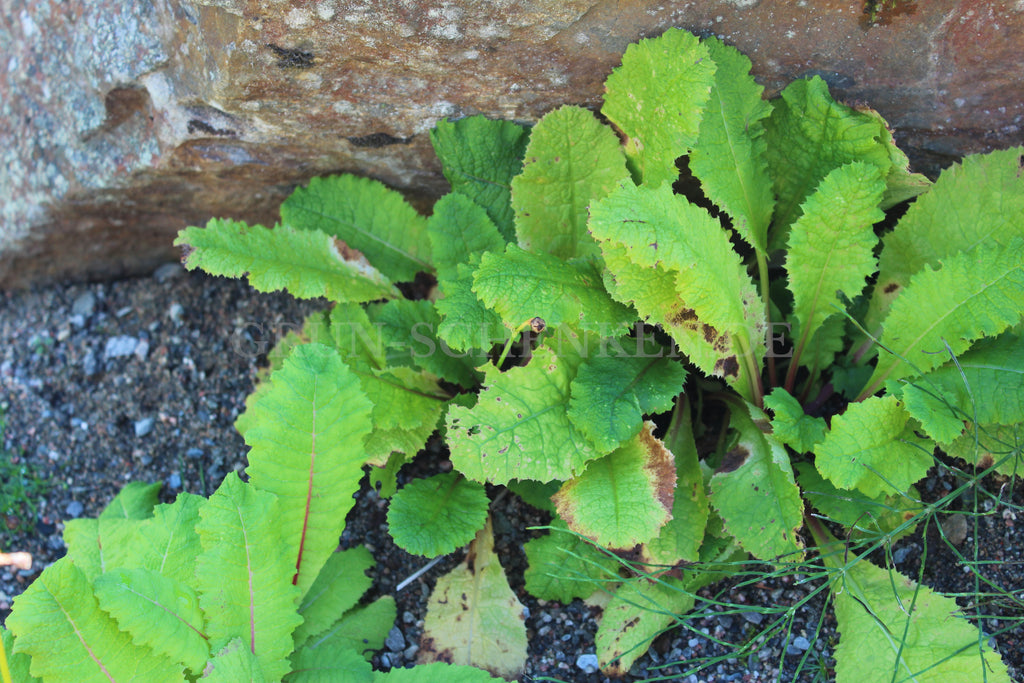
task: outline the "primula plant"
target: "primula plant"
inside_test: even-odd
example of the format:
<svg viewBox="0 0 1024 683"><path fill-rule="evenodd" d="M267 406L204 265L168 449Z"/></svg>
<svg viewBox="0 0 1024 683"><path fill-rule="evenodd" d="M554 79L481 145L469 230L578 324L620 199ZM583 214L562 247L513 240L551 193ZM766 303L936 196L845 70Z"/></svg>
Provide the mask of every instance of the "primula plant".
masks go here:
<svg viewBox="0 0 1024 683"><path fill-rule="evenodd" d="M820 560L828 570L841 640L835 654L837 680L1009 681L1007 668L953 601L855 552L857 538L892 540L909 532L926 507L914 486L932 466L934 449L1013 477L1018 468L1024 408L1024 185L1021 148L966 158L932 182L912 172L878 113L837 104L820 78L796 81L770 102L749 74L750 60L719 41L672 30L630 47L607 81L601 117L574 105L554 110L532 127L477 117L439 123L430 136L451 188L426 218L377 181L347 175L315 179L283 203L280 224L269 228L219 218L180 233L187 267L248 280L257 289L333 301L272 352L270 372L253 394L237 425L251 449L247 485L232 476L208 501L185 495L147 520L73 522L68 531L69 553L16 602L10 623L15 658L45 680L97 666L93 637L139 666L213 679L220 667L245 666L253 680L313 680L309 662L331 650L317 645L358 633L376 636L344 651L354 661L382 637L379 602L358 609L350 578L369 566L365 554L333 551L364 470L388 504L391 535L409 553L438 557L470 543L467 561L439 580L429 605L420 657L474 665L507 679L520 675L527 650L522 610L493 552L486 484L506 487L553 514L552 532L527 543L526 590L540 599L566 601L604 591L609 596L596 637L598 659L607 674L624 674L658 634L693 607L695 591L753 559L783 567ZM398 486L398 472L439 430L455 470ZM90 596L87 631L65 604L71 595ZM141 533L160 549L190 543L174 555L131 540ZM142 603L162 605L160 618L139 618Z"/></svg>

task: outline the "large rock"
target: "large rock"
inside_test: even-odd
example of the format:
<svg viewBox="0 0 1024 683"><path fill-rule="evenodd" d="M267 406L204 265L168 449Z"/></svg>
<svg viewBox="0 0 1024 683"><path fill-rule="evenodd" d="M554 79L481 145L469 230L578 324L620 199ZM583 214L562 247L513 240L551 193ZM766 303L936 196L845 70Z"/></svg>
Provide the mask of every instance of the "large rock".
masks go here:
<svg viewBox="0 0 1024 683"><path fill-rule="evenodd" d="M630 42L675 26L717 34L752 57L756 75L771 94L801 75L816 73L828 79L837 97L877 108L888 120L918 169L933 173L961 154L1021 143L1024 102L1024 2L969 0L898 1L872 24L861 2L769 0L681 3L566 0L319 0L36 0L0 2L0 107L0 288L50 279L109 277L140 272L176 255L170 244L177 229L217 214L272 224L277 206L295 184L321 173L349 171L373 176L426 202L446 189L426 134L437 119L478 113L530 122L563 102L599 107L603 81Z"/></svg>

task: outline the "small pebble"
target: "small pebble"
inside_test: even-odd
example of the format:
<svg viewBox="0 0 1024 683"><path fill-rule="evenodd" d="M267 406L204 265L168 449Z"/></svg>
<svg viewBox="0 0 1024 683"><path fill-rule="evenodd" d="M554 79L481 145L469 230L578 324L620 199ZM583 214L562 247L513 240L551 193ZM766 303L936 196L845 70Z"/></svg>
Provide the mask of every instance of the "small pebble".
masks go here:
<svg viewBox="0 0 1024 683"><path fill-rule="evenodd" d="M764 614L757 612L744 612L741 616L748 622L757 625L761 623L764 619Z"/></svg>
<svg viewBox="0 0 1024 683"><path fill-rule="evenodd" d="M204 452L202 449L193 447L188 449L185 454L188 458L198 459L204 457Z"/></svg>
<svg viewBox="0 0 1024 683"><path fill-rule="evenodd" d="M117 358L132 355L138 345L138 339L130 336L116 336L107 339L104 354L105 359Z"/></svg>
<svg viewBox="0 0 1024 683"><path fill-rule="evenodd" d="M403 635L401 631L397 626L393 626L390 630L384 642L386 648L392 652L400 652L406 648L406 643Z"/></svg>
<svg viewBox="0 0 1024 683"><path fill-rule="evenodd" d="M144 437L152 432L155 422L154 418L148 417L134 422L134 432L136 437Z"/></svg>
<svg viewBox="0 0 1024 683"><path fill-rule="evenodd" d="M170 489L180 489L182 484L180 474L175 472L168 476L167 482Z"/></svg>
<svg viewBox="0 0 1024 683"><path fill-rule="evenodd" d="M910 553L912 548L909 546L905 546L897 549L893 552L893 559L896 564L902 564Z"/></svg>
<svg viewBox="0 0 1024 683"><path fill-rule="evenodd" d="M185 271L181 264L170 262L172 263L166 263L158 267L153 273L153 277L157 282L162 284L172 279L175 279L184 275Z"/></svg>
<svg viewBox="0 0 1024 683"><path fill-rule="evenodd" d="M84 510L83 504L78 501L71 501L66 507L65 511L69 518L76 518L80 517Z"/></svg>
<svg viewBox="0 0 1024 683"><path fill-rule="evenodd" d="M167 312L167 317L176 323L181 323L184 310L183 306L180 304L175 302L170 305Z"/></svg>
<svg viewBox="0 0 1024 683"><path fill-rule="evenodd" d="M968 524L966 516L960 513L949 516L940 524L947 539L953 544L959 546L966 540L968 532Z"/></svg>
<svg viewBox="0 0 1024 683"><path fill-rule="evenodd" d="M81 316L83 320L82 324L84 325L84 318L88 318L94 313L96 301L95 295L91 291L87 291L78 296L72 304L71 311L74 316Z"/></svg>
<svg viewBox="0 0 1024 683"><path fill-rule="evenodd" d="M810 648L810 641L806 637L798 636L792 640L792 646L796 648L801 651L804 651Z"/></svg>
<svg viewBox="0 0 1024 683"><path fill-rule="evenodd" d="M589 653L580 655L576 660L576 666L583 671L588 674L596 673L599 669L598 659L596 654Z"/></svg>

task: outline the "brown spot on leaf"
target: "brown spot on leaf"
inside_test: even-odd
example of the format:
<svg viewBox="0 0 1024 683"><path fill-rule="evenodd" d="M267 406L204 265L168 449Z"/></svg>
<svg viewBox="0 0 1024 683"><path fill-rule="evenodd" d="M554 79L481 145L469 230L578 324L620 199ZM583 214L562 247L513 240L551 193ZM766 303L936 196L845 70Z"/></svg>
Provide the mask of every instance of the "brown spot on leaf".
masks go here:
<svg viewBox="0 0 1024 683"><path fill-rule="evenodd" d="M890 283L883 288L883 292L886 294L890 294L899 289L900 285L897 283Z"/></svg>
<svg viewBox="0 0 1024 683"><path fill-rule="evenodd" d="M769 434L773 433L773 429L771 423L767 420L759 418L754 420L754 424L759 428L762 433Z"/></svg>
<svg viewBox="0 0 1024 683"><path fill-rule="evenodd" d="M716 474L728 473L736 470L744 464L750 455L750 451L746 448L742 446L737 446L725 454L720 467L716 470Z"/></svg>
<svg viewBox="0 0 1024 683"><path fill-rule="evenodd" d="M678 312L673 314L668 318L668 322L673 325L678 326L688 322L697 321L697 315L694 309L682 307Z"/></svg>
<svg viewBox="0 0 1024 683"><path fill-rule="evenodd" d="M338 254L344 261L353 262L370 267L370 263L363 253L351 247L344 241L336 237L333 240L333 246Z"/></svg>
<svg viewBox="0 0 1024 683"><path fill-rule="evenodd" d="M994 463L994 459L991 453L985 453L979 457L977 464L978 469L986 469L992 467Z"/></svg>
<svg viewBox="0 0 1024 683"><path fill-rule="evenodd" d="M654 424L648 421L640 431L640 442L649 456L644 467L655 488L655 496L662 507L670 516L674 500L674 491L677 479L674 456L664 445L661 441L653 436Z"/></svg>
<svg viewBox="0 0 1024 683"><path fill-rule="evenodd" d="M738 377L739 365L736 356L729 356L729 357L716 361L714 368L714 374L723 377Z"/></svg>

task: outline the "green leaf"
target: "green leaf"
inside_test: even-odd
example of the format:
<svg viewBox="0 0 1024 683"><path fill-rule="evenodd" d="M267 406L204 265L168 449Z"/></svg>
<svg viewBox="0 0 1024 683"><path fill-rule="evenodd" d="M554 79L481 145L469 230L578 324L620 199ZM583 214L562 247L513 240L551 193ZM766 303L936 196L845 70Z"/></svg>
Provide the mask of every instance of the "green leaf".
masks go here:
<svg viewBox="0 0 1024 683"><path fill-rule="evenodd" d="M158 501L158 495L162 487L162 483L158 482L147 484L140 482L128 482L100 514L99 518L104 520L117 519L143 520L152 516L154 508Z"/></svg>
<svg viewBox="0 0 1024 683"><path fill-rule="evenodd" d="M895 396L870 397L862 402L850 404L845 413L835 416L823 442L814 448L816 466L819 472L835 486L842 489L856 489L872 498L885 494L899 494L924 477L932 464L931 449L922 449L913 441L904 440L910 417Z"/></svg>
<svg viewBox="0 0 1024 683"><path fill-rule="evenodd" d="M641 335L634 339L627 337L615 339L608 355L589 358L582 364L570 387L571 397L568 415L573 424L602 451L609 452L640 432L644 414L652 414L665 411L671 408L673 398L681 392L686 376L685 367L668 355L668 351L650 337Z"/></svg>
<svg viewBox="0 0 1024 683"><path fill-rule="evenodd" d="M772 112L771 104L762 99L763 87L757 84L749 73L751 61L736 49L713 37L702 40L716 65L715 80L700 127L700 132L689 158L689 168L700 182L705 195L728 214L737 233L749 244L763 254L767 249L767 232L775 202L766 160L765 119Z"/></svg>
<svg viewBox="0 0 1024 683"><path fill-rule="evenodd" d="M941 595L891 569L885 570L857 557L851 565L843 566L845 552L823 554L827 566L837 570L832 586L840 640L835 652L837 683L857 683L865 681L911 680L923 683L948 683L952 681L987 681L991 683L1010 683L1006 666L979 635L978 630L964 619L955 600Z"/></svg>
<svg viewBox="0 0 1024 683"><path fill-rule="evenodd" d="M565 522L556 517L552 522L553 532L529 541L524 545L528 566L524 573L526 590L535 597L545 600L556 600L566 605L576 598L588 598L604 584L617 582L620 564L582 537L569 531Z"/></svg>
<svg viewBox="0 0 1024 683"><path fill-rule="evenodd" d="M646 652L655 638L676 623L679 617L692 609L694 605L694 596L685 590L683 582L673 579L661 580L654 582L642 578L624 583L617 591L604 610L595 639L597 653L602 672L608 675L618 677L627 674L633 663Z"/></svg>
<svg viewBox="0 0 1024 683"><path fill-rule="evenodd" d="M117 622L119 629L128 633L136 645L152 649L156 654L168 657L196 673L201 672L210 654L210 648L203 631L204 619L195 591L188 585L146 569L114 569L96 578L92 586L101 609L111 615Z"/></svg>
<svg viewBox="0 0 1024 683"><path fill-rule="evenodd" d="M578 329L588 325L624 325L634 321L635 317L629 309L612 299L604 287L600 272L586 262L564 262L552 256L527 252L511 243L504 253L488 253L483 255L480 265L475 274L473 290L485 305L495 310L501 317L506 327L513 330L534 317L541 317L549 327L568 325Z"/></svg>
<svg viewBox="0 0 1024 683"><path fill-rule="evenodd" d="M493 550L493 535L489 518L470 547L466 561L438 580L428 603L419 655L419 662L427 663L441 660L462 665L480 667L497 676L515 680L522 674L527 654L527 637L522 605L509 586L501 566Z"/></svg>
<svg viewBox="0 0 1024 683"><path fill-rule="evenodd" d="M553 497L558 514L573 530L610 549L628 550L655 537L671 516L673 490L677 481L673 456L653 434L654 424L648 421L639 434L608 455L590 463L582 474L567 482Z"/></svg>
<svg viewBox="0 0 1024 683"><path fill-rule="evenodd" d="M887 143L888 138L884 124L875 117L856 111L833 100L824 81L816 75L813 79L792 81L782 92L766 124L768 164L778 198L774 221L779 230L776 234L776 242L784 245L785 229L800 215L800 206L831 170L853 161L859 161L875 166L885 177L893 166Z"/></svg>
<svg viewBox="0 0 1024 683"><path fill-rule="evenodd" d="M361 252L374 267L393 281L412 281L418 271L429 272L433 271L426 221L399 193L372 179L343 174L312 179L307 187L298 187L280 207L282 223L288 227L323 233L343 242L351 249Z"/></svg>
<svg viewBox="0 0 1024 683"><path fill-rule="evenodd" d="M12 633L4 628L0 627L0 644L4 649L9 670L13 681L20 683L41 683L40 679L36 678L30 674L30 667L31 659L27 654L14 652L14 637Z"/></svg>
<svg viewBox="0 0 1024 683"><path fill-rule="evenodd" d="M803 546L796 532L802 525L803 505L786 450L772 435L767 418L754 406L746 404L731 411L730 427L738 431L739 440L724 456L722 463L710 480L710 501L720 515L727 531L737 539L743 548L759 559L768 560L779 558L790 561L802 558Z"/></svg>
<svg viewBox="0 0 1024 683"><path fill-rule="evenodd" d="M384 343L387 367L401 366L421 369L437 377L465 387L475 387L480 378L469 356L455 353L435 336L441 322L432 301L400 299L381 304L368 306L367 313L370 321L377 329Z"/></svg>
<svg viewBox="0 0 1024 683"><path fill-rule="evenodd" d="M543 344L537 349L529 365L514 367L503 373L491 365L486 368L485 384L475 407L452 406L446 419L452 462L457 470L475 481L504 484L513 479L534 479L541 481L572 478L589 461L601 455L574 427L567 415L571 383L575 376L579 361L570 355L559 355Z"/></svg>
<svg viewBox="0 0 1024 683"><path fill-rule="evenodd" d="M292 655L292 672L285 677L286 683L373 683L375 676L371 665L357 651L350 649L322 647L314 649L303 648Z"/></svg>
<svg viewBox="0 0 1024 683"><path fill-rule="evenodd" d="M442 319L437 335L446 342L450 348L460 351L468 351L472 349L482 349L488 352L493 345L506 341L507 333L500 316L493 310L482 303L473 290L475 268L461 263L457 268L457 278L439 283L445 297L436 302L436 308Z"/></svg>
<svg viewBox="0 0 1024 683"><path fill-rule="evenodd" d="M178 494L173 504L157 505L153 511L153 517L140 527L140 534L148 546L141 567L186 584L190 583L194 578L195 560L201 550L200 538L194 528L199 519L199 509L207 500L201 496L183 492Z"/></svg>
<svg viewBox="0 0 1024 683"><path fill-rule="evenodd" d="M296 645L301 645L310 637L318 635L332 626L339 616L355 606L363 595L372 586L372 580L365 572L375 565L373 558L364 545L336 552L330 556L311 587L299 604L298 613L304 620L295 630L293 636Z"/></svg>
<svg viewBox="0 0 1024 683"><path fill-rule="evenodd" d="M250 447L248 473L253 487L275 494L280 500L281 555L294 566L301 595L305 594L336 546L344 525L345 516L354 503L351 495L359 488L364 458L361 445L370 431L370 413L373 407L361 388L359 378L345 366L337 352L321 343L297 346L281 368L271 376L269 388L248 404L246 413L253 413L243 436Z"/></svg>
<svg viewBox="0 0 1024 683"><path fill-rule="evenodd" d="M387 516L389 529L395 544L412 554L433 557L448 554L472 541L486 520L489 501L482 485L466 480L455 471L412 481L396 493L391 500Z"/></svg>
<svg viewBox="0 0 1024 683"><path fill-rule="evenodd" d="M630 45L623 56L622 65L614 70L605 83L605 101L601 111L626 137L625 150L634 179L655 188L668 180L666 186L679 177L675 159L688 153L697 140L703 112L714 83L715 64L706 45L701 44L693 34L679 29L670 29L657 38L646 39Z"/></svg>
<svg viewBox="0 0 1024 683"><path fill-rule="evenodd" d="M458 265L478 262L481 254L488 252L501 252L507 243L483 208L465 195L453 192L444 196L435 203L432 214L427 220L427 229L431 244L433 261L436 267L439 282L458 279Z"/></svg>
<svg viewBox="0 0 1024 683"><path fill-rule="evenodd" d="M241 681L247 681L251 683L259 683L266 680L260 666L259 660L243 642L241 638L233 638L209 661L200 680L206 683L237 683Z"/></svg>
<svg viewBox="0 0 1024 683"><path fill-rule="evenodd" d="M242 222L216 218L210 220L205 228L189 227L180 232L174 244L187 247L183 263L188 270L200 268L210 274L238 278L247 276L251 285L258 291L269 292L286 289L296 298L313 298L324 297L337 302L360 302L401 297L400 292L356 250L323 232L278 226L271 230L258 225L250 226Z"/></svg>
<svg viewBox="0 0 1024 683"><path fill-rule="evenodd" d="M321 649L331 651L354 650L368 660L372 657L374 651L383 648L386 637L396 620L396 604L393 596L383 596L363 607L358 607L347 611L329 628L306 642L302 650L314 651Z"/></svg>
<svg viewBox="0 0 1024 683"><path fill-rule="evenodd" d="M374 682L379 683L435 683L442 680L446 683L487 683L501 679L492 677L485 671L474 667L455 665L438 662L430 664L419 664L413 668L393 669L386 673L376 672Z"/></svg>
<svg viewBox="0 0 1024 683"><path fill-rule="evenodd" d="M849 299L858 296L865 287L866 279L876 271L876 260L872 250L878 242L872 226L884 218L882 211L878 208L885 186L877 167L861 162L853 162L837 168L830 172L802 205L800 215L791 227L786 262L789 285L794 300L792 317L797 321L799 338L795 345L799 353L813 337L827 318L837 313L840 305L839 292Z"/></svg>
<svg viewBox="0 0 1024 683"><path fill-rule="evenodd" d="M148 549L144 532L147 527L147 520L117 518L97 519L87 519L83 518L65 521L64 540L68 550L68 555L73 558L78 568L91 582L95 577L112 568L126 566L143 566L146 558Z"/></svg>
<svg viewBox="0 0 1024 683"><path fill-rule="evenodd" d="M824 440L827 428L824 418L807 415L798 400L779 386L764 398L765 407L773 411L774 415L771 421L774 437L801 454L813 450L814 446Z"/></svg>
<svg viewBox="0 0 1024 683"><path fill-rule="evenodd" d="M532 480L515 481L509 482L506 487L528 504L540 510L555 513L554 505L551 501L551 497L561 486L561 482L555 481L543 483Z"/></svg>
<svg viewBox="0 0 1024 683"><path fill-rule="evenodd" d="M386 324L372 322L364 308L356 305L339 305L330 314L331 341L353 373L359 378L360 386L373 405L371 419L373 430L365 439L366 463L382 466L393 452L404 452L411 456L420 450L438 423L448 395L439 385L435 375L407 367L388 367L388 340L396 336L395 332L385 333ZM404 315L400 312L390 320L395 326ZM410 333L409 344L415 340Z"/></svg>
<svg viewBox="0 0 1024 683"><path fill-rule="evenodd" d="M625 184L591 208L590 230L602 247L609 274L614 283L609 289L619 300L632 305L653 324L660 324L705 374L724 377L743 395L753 395L758 379L754 375L764 354L765 336L764 305L722 225L705 210L675 195L668 184L656 190Z"/></svg>
<svg viewBox="0 0 1024 683"><path fill-rule="evenodd" d="M950 444L944 444L943 448L949 456L960 458L981 469L987 469L995 465L996 471L1005 476L1021 476L1024 471L1024 452L1021 447L1024 442L1024 423L1012 426L992 425L978 425L977 435L973 426L968 427L967 432Z"/></svg>
<svg viewBox="0 0 1024 683"><path fill-rule="evenodd" d="M169 681L184 681L182 667L144 647L133 644L130 635L119 630L114 620L100 609L88 579L69 556L50 565L17 599L5 624L15 636L14 652L29 655L31 675L48 682L71 681L78 683L107 683L121 680L142 683L165 683Z"/></svg>
<svg viewBox="0 0 1024 683"><path fill-rule="evenodd" d="M970 252L978 247L994 244L1006 245L1015 237L1024 237L1024 180L1020 168L1024 148L1018 147L982 155L972 155L943 170L931 191L916 200L899 221L893 231L885 235L879 263L879 273L867 320L867 328L873 332L895 299L909 283L911 277L929 265L933 267L958 252Z"/></svg>
<svg viewBox="0 0 1024 683"><path fill-rule="evenodd" d="M525 157L523 172L512 180L512 205L515 211L516 232L519 246L530 252L548 254L562 259L599 255L599 249L587 232L587 208L593 200L605 196L621 181L629 178L626 162L619 140L612 130L598 121L591 112L580 107L566 105L545 115L532 130Z"/></svg>
<svg viewBox="0 0 1024 683"><path fill-rule="evenodd" d="M920 517L923 510L917 490L912 486L906 494L888 495L884 493L874 497L869 497L856 490L840 490L824 479L811 463L804 462L795 464L798 482L807 500L820 512L848 529L852 539L873 539L882 534L892 534L888 541L893 542L913 532L917 523L908 526L901 533L892 533L907 522Z"/></svg>
<svg viewBox="0 0 1024 683"><path fill-rule="evenodd" d="M710 514L704 480L690 420L680 418L678 412L674 416L670 431L665 437L665 445L674 453L677 481L670 520L660 531L659 535L640 548L641 559L650 565L674 566L681 562L693 562L699 560L699 552L705 537Z"/></svg>
<svg viewBox="0 0 1024 683"><path fill-rule="evenodd" d="M943 364L950 353L960 355L978 338L995 336L1020 320L1024 309L1024 239L1016 238L1006 246L994 245L980 247L968 253L958 253L944 260L941 269L935 270L928 266L912 277L903 293L893 304L883 323L884 327L880 342L888 351L879 356L877 366L860 397L875 393L883 381L925 373Z"/></svg>
<svg viewBox="0 0 1024 683"><path fill-rule="evenodd" d="M303 621L294 608L300 592L291 582L295 570L294 555L282 551L280 506L278 499L272 494L242 482L236 473L231 473L200 510L201 519L197 527L204 551L196 560L196 581L200 604L207 619L207 632L212 650L218 650L236 638L242 638L247 648L255 654L266 677L276 681L289 670L287 658L293 649L292 631Z"/></svg>
<svg viewBox="0 0 1024 683"><path fill-rule="evenodd" d="M921 429L932 439L940 443L949 443L956 439L963 433L965 425L964 419L943 394L934 392L931 387L910 383L902 386L900 382L888 381L886 385L886 393L895 395L901 400L907 413L921 424Z"/></svg>
<svg viewBox="0 0 1024 683"><path fill-rule="evenodd" d="M510 185L512 178L520 172L529 134L524 127L509 121L494 121L481 116L474 116L454 121L440 120L430 135L434 150L441 162L444 174L455 191L468 197L484 208L506 241L514 240L514 216L510 201Z"/></svg>

